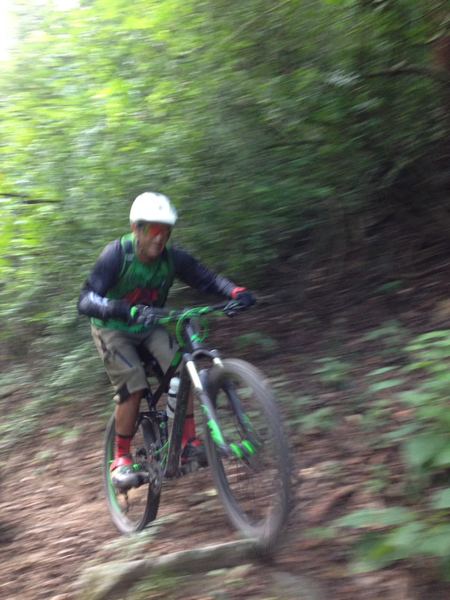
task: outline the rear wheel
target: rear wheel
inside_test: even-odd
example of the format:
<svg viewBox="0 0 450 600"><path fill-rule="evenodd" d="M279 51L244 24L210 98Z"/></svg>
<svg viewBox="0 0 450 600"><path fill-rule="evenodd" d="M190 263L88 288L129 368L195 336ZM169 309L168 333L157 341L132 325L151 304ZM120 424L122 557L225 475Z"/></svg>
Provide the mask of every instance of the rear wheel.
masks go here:
<svg viewBox="0 0 450 600"><path fill-rule="evenodd" d="M143 470L148 473L148 481L138 487L127 490L118 490L112 483L110 473L110 466L114 459L115 441L115 419L113 414L108 423L105 435L104 460L103 468L105 489L108 507L113 521L120 532L128 534L142 530L147 524L155 519L159 508L161 488L161 476L159 464L155 459L155 452L159 447L159 432L157 424L152 420L145 418L141 418L138 428L132 442L131 451L135 464L140 465Z"/></svg>
<svg viewBox="0 0 450 600"><path fill-rule="evenodd" d="M253 539L261 549L270 550L277 540L287 520L290 506L290 470L288 449L275 400L263 374L250 364L240 360L229 359L223 361L223 367L215 366L210 369L208 375L208 391L217 412L218 425L227 444L233 448L233 456L225 457L213 440L212 430L207 426L206 447L209 461L214 479L224 506L232 525L246 537Z"/></svg>

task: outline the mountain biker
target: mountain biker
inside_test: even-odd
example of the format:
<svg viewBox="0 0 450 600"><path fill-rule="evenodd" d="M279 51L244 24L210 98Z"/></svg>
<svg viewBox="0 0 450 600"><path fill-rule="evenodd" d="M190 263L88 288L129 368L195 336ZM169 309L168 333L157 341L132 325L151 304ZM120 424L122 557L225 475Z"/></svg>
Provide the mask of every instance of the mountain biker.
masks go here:
<svg viewBox="0 0 450 600"><path fill-rule="evenodd" d="M90 316L93 339L116 393L115 426L116 433L114 461L111 466L111 481L117 487L132 486L143 474L133 469L133 460L130 454L130 447L141 399L148 386L146 376L136 348L143 346L155 357L164 371L169 367L176 351L176 345L166 329L155 324L156 309L165 305L169 290L175 278L202 292L218 294L226 298L238 300L243 309L255 303L254 296L245 288L209 270L185 250L167 244L177 219L176 209L165 195L146 191L135 198L130 211L131 232L111 242L105 247L82 288L78 303L78 313ZM192 397L190 397L182 443L182 460L196 459L205 462L203 445L196 436Z"/></svg>

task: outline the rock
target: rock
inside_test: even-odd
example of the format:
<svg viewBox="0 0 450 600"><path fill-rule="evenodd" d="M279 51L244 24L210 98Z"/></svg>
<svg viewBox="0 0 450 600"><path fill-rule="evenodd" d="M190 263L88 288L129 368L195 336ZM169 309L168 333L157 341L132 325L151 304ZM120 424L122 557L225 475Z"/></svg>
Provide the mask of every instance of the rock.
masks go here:
<svg viewBox="0 0 450 600"><path fill-rule="evenodd" d="M272 593L274 598L283 598L283 600L329 600L330 596L319 582L309 577L301 575L294 575L285 572L277 571L272 574L273 580Z"/></svg>
<svg viewBox="0 0 450 600"><path fill-rule="evenodd" d="M205 572L223 568L229 568L241 565L254 555L255 549L254 543L249 540L243 540L177 552L156 558L112 563L89 567L85 570L75 584L78 600L112 600L121 598L122 594L130 589L137 581L160 572L173 572L177 574Z"/></svg>
<svg viewBox="0 0 450 600"><path fill-rule="evenodd" d="M195 506L199 504L208 502L212 498L218 495L217 491L214 489L209 489L201 492L193 493L188 499L187 497L187 502L189 506Z"/></svg>
<svg viewBox="0 0 450 600"><path fill-rule="evenodd" d="M250 562L246 564L243 564L227 570L226 577L226 582L229 583L237 582L241 581L247 577L253 568L253 566Z"/></svg>
<svg viewBox="0 0 450 600"><path fill-rule="evenodd" d="M178 572L184 571L189 573L209 571L221 568L233 567L239 565L255 552L254 545L251 541L242 540L203 547L191 550L182 551L160 557L154 562L156 568L164 570L174 570Z"/></svg>
<svg viewBox="0 0 450 600"><path fill-rule="evenodd" d="M109 600L113 598L118 598L121 594L129 589L140 579L151 570L151 566L148 560L138 560L140 561L118 562L113 562L98 566L87 568L78 581L76 586L80 588L80 593L78 597L83 600Z"/></svg>

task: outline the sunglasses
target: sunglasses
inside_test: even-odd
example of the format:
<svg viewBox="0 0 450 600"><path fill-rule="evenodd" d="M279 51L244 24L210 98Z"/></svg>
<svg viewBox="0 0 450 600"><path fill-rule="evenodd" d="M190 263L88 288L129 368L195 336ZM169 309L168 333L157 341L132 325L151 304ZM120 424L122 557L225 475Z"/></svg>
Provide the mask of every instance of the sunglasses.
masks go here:
<svg viewBox="0 0 450 600"><path fill-rule="evenodd" d="M169 237L171 232L171 227L167 225L163 224L143 223L139 225L141 230L144 234L149 236L154 237L161 235L165 237Z"/></svg>

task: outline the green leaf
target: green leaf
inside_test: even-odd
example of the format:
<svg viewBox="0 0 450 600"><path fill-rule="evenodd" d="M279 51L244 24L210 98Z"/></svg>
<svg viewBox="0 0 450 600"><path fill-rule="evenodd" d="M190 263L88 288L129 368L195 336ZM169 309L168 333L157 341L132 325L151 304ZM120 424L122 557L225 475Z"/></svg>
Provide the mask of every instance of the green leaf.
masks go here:
<svg viewBox="0 0 450 600"><path fill-rule="evenodd" d="M432 400L433 396L431 394L424 391L416 390L409 390L399 394L400 398L406 403L411 404L415 406L420 406Z"/></svg>
<svg viewBox="0 0 450 600"><path fill-rule="evenodd" d="M404 448L404 454L407 464L413 468L420 468L427 464L431 464L441 451L446 445L446 440L444 436L431 433L424 433L406 442Z"/></svg>
<svg viewBox="0 0 450 600"><path fill-rule="evenodd" d="M433 466L439 468L445 468L450 467L450 443L447 443L447 446L438 452L434 458L433 462Z"/></svg>
<svg viewBox="0 0 450 600"><path fill-rule="evenodd" d="M399 378L395 379L386 380L369 385L369 391L374 392L378 392L395 387L400 386L404 384L404 380Z"/></svg>
<svg viewBox="0 0 450 600"><path fill-rule="evenodd" d="M408 552L405 554L409 554L411 548L420 544L421 539L426 526L425 524L419 521L414 521L396 528L386 536L386 542L393 547L399 549L404 549Z"/></svg>
<svg viewBox="0 0 450 600"><path fill-rule="evenodd" d="M447 489L440 490L434 493L431 504L432 508L439 510L444 509L450 509L450 488L445 488Z"/></svg>
<svg viewBox="0 0 450 600"><path fill-rule="evenodd" d="M403 507L398 506L384 509L361 509L343 517L335 521L335 525L354 528L380 527L397 525L410 522L415 517L415 513Z"/></svg>
<svg viewBox="0 0 450 600"><path fill-rule="evenodd" d="M383 439L390 441L399 441L404 439L410 436L414 433L420 429L421 425L415 422L411 422L404 425L392 431L387 432L383 435Z"/></svg>
<svg viewBox="0 0 450 600"><path fill-rule="evenodd" d="M304 536L316 539L329 540L335 538L336 534L336 528L329 526L327 527L317 527L309 528L304 531Z"/></svg>
<svg viewBox="0 0 450 600"><path fill-rule="evenodd" d="M421 551L424 554L428 554L433 556L446 557L450 557L450 524L443 524L432 528L431 530L427 531L422 540Z"/></svg>
<svg viewBox="0 0 450 600"><path fill-rule="evenodd" d="M355 545L353 549L354 559L351 564L351 572L357 574L377 570L385 567L392 563L399 558L397 550L387 542L386 535L381 533L376 533L370 532L362 537Z"/></svg>
<svg viewBox="0 0 450 600"><path fill-rule="evenodd" d="M361 572L383 568L388 565L398 560L404 559L421 553L421 544L426 527L422 522L414 521L395 528L394 530L387 534L377 533L372 532L366 535L357 543L355 547L357 559L355 562L354 572Z"/></svg>
<svg viewBox="0 0 450 600"><path fill-rule="evenodd" d="M390 367L385 367L379 368L370 372L369 371L369 376L377 376L385 374L389 372L391 372L398 369L398 367L392 366L388 366Z"/></svg>

